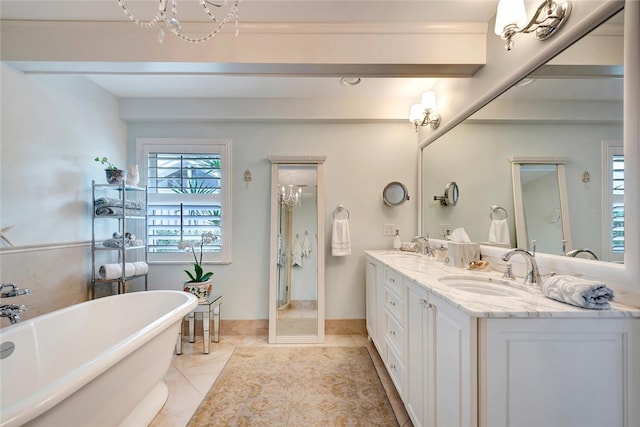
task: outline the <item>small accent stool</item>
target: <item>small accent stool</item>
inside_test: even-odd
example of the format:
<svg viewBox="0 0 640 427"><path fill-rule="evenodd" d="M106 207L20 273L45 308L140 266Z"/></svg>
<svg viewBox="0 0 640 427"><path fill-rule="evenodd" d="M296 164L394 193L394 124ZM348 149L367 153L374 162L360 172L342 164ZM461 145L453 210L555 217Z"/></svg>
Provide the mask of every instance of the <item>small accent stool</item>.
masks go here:
<svg viewBox="0 0 640 427"><path fill-rule="evenodd" d="M209 354L211 338L210 330L211 322L213 322L213 342L219 342L220 326L220 307L222 303L222 295L217 295L211 294L206 302L198 304L194 310L183 318L189 322L189 342L193 343L195 334L195 317L196 313L202 313L204 348L204 353ZM180 325L176 350L176 354L182 354L182 325Z"/></svg>

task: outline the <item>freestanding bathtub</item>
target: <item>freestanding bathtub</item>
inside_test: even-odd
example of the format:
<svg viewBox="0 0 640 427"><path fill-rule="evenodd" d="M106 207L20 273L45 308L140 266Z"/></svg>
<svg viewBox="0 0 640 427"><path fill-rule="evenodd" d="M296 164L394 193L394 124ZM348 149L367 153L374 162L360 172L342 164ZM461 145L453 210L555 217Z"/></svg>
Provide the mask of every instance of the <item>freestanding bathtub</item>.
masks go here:
<svg viewBox="0 0 640 427"><path fill-rule="evenodd" d="M0 414L1 426L147 426L162 406L169 394L163 379L170 365L181 319L197 305L197 298L190 294L178 291L147 291L111 296L78 304L7 327L0 330Z"/></svg>

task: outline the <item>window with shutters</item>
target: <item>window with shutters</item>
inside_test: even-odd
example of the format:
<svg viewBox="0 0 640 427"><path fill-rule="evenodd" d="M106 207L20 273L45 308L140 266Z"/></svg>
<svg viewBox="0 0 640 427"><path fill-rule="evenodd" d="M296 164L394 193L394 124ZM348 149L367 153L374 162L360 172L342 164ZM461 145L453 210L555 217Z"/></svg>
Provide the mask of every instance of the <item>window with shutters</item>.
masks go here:
<svg viewBox="0 0 640 427"><path fill-rule="evenodd" d="M605 208L603 216L603 254L608 256L607 260L617 262L623 262L625 245L625 238L624 173L624 162L623 147L605 141L603 153L604 153L603 159L605 163L603 170L605 171L604 182L604 190L603 199Z"/></svg>
<svg viewBox="0 0 640 427"><path fill-rule="evenodd" d="M202 233L210 232L219 237L213 243L203 246L203 263L227 263L231 261L231 212L230 193L231 159L230 140L202 140L140 139L138 143L138 152L144 166L141 176L146 179L148 190L148 223L146 232L150 262L193 262L193 254L177 247L180 240L200 242Z"/></svg>

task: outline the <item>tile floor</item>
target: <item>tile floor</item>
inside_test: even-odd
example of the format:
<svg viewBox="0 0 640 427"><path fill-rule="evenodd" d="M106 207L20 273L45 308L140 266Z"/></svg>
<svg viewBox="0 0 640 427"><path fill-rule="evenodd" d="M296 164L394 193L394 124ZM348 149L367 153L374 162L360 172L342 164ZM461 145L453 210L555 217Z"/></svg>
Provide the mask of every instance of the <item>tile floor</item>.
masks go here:
<svg viewBox="0 0 640 427"><path fill-rule="evenodd" d="M266 336L222 336L219 343L211 343L210 354L202 354L203 345L202 338L197 338L195 343L184 342L183 354L178 356L174 355L171 365L165 379L169 392L168 400L149 427L179 427L186 426L191 417L223 368L236 347L244 346L268 345ZM375 350L373 359L399 423L403 427L413 427L411 422ZM365 336L359 335L326 335L324 346L372 346ZM293 344L280 344L287 347Z"/></svg>

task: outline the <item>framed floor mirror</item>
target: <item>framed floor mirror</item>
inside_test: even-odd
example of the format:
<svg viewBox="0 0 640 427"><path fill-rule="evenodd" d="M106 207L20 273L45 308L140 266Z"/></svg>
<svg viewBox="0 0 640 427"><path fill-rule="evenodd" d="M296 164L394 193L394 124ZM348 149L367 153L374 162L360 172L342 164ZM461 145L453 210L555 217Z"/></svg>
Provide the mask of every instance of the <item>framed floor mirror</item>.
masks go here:
<svg viewBox="0 0 640 427"><path fill-rule="evenodd" d="M269 308L269 343L324 343L324 224L321 217L324 211L323 166L326 156L273 156L268 158L272 165L271 184L270 289Z"/></svg>

